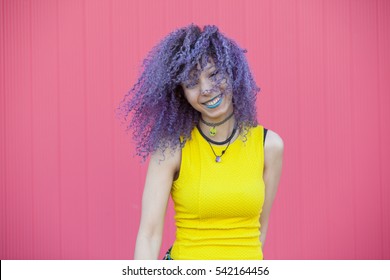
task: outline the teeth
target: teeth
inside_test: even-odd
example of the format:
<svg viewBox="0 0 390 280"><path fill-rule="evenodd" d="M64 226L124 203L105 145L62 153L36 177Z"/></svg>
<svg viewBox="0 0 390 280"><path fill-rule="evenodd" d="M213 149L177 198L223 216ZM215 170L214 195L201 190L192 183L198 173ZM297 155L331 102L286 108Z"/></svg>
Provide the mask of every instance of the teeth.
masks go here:
<svg viewBox="0 0 390 280"><path fill-rule="evenodd" d="M221 97L220 96L216 98L209 102L205 103L205 105L210 106L214 105L219 101Z"/></svg>

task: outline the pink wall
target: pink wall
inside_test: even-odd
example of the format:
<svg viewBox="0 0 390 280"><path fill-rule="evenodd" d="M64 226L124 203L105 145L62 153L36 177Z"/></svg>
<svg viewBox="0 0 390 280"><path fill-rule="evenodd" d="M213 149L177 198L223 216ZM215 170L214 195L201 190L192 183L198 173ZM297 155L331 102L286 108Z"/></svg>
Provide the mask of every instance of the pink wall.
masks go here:
<svg viewBox="0 0 390 280"><path fill-rule="evenodd" d="M200 25L214 24L248 50L248 59L262 91L258 101L259 119L265 126L278 132L285 141L284 168L278 193L274 206L264 254L266 259L390 259L390 25L390 0L340 0L188 1L178 0L162 1L92 0L54 1L0 0L0 88L1 92L0 105L0 259L132 259L140 212L140 204L146 167L133 157L133 145L113 113L121 99L135 81L139 65L149 49L171 30L193 22ZM166 233L162 251L167 250L174 238L173 212L171 208L167 215Z"/></svg>

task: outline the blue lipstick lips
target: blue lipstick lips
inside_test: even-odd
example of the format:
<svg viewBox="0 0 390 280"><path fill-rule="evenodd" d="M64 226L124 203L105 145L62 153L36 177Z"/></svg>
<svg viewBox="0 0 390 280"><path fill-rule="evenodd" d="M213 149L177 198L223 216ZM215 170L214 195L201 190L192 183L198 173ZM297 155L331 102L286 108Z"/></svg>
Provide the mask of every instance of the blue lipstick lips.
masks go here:
<svg viewBox="0 0 390 280"><path fill-rule="evenodd" d="M216 108L217 107L222 103L223 97L224 96L220 96L218 102L214 103L216 104L210 105L205 105L207 108L212 109Z"/></svg>

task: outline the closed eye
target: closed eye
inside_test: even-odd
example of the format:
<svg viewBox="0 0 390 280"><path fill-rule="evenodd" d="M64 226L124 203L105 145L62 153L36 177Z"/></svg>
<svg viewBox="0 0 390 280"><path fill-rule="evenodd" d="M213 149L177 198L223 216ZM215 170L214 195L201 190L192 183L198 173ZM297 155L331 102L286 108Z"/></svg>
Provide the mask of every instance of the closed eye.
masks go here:
<svg viewBox="0 0 390 280"><path fill-rule="evenodd" d="M208 77L212 77L217 75L219 73L217 71L213 73Z"/></svg>
<svg viewBox="0 0 390 280"><path fill-rule="evenodd" d="M190 89L195 87L197 84L197 82L192 82L194 83L190 83L185 85L186 87L186 88Z"/></svg>

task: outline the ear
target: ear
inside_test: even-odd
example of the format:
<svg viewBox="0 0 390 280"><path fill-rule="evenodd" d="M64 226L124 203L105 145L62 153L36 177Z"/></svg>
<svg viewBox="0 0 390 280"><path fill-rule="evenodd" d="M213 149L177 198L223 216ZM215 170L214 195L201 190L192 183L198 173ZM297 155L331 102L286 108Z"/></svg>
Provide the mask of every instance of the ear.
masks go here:
<svg viewBox="0 0 390 280"><path fill-rule="evenodd" d="M182 100L185 99L186 101L186 96L184 92L183 86L180 84L179 84L174 91L174 97L178 99L178 100Z"/></svg>

